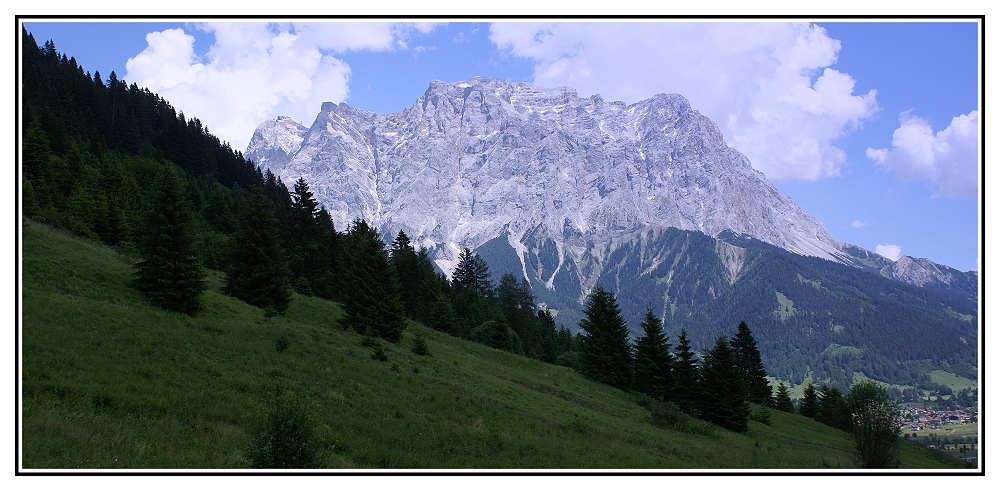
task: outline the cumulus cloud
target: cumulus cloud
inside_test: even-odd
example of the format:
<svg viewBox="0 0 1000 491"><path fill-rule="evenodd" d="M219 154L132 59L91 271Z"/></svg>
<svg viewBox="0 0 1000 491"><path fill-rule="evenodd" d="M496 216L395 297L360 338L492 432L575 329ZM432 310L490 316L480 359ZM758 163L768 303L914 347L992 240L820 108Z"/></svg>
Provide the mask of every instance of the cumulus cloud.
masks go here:
<svg viewBox="0 0 1000 491"><path fill-rule="evenodd" d="M505 23L491 25L491 39L506 55L528 58L534 62L534 84L551 87L564 85L576 88L582 96L601 94L605 100L619 100L632 103L659 93L678 93L688 98L694 108L717 123L728 143L749 157L754 167L773 179L810 181L838 175L847 157L835 142L858 127L877 112L876 91L854 95L854 78L832 68L841 45L819 26L799 23Z"/></svg>
<svg viewBox="0 0 1000 491"><path fill-rule="evenodd" d="M147 49L127 61L125 79L156 92L189 117L197 116L212 133L229 142L236 149L244 150L258 123L281 114L309 125L324 101L341 102L348 98L351 67L334 55L353 50L388 51L405 47L405 37L412 32L424 32L434 28L432 24L410 25L383 23L335 22L317 24L301 23L241 23L221 22L201 24L195 27L214 36L214 43L202 56L194 51L194 37L179 29L151 33L146 36Z"/></svg>
<svg viewBox="0 0 1000 491"><path fill-rule="evenodd" d="M870 224L861 220L856 219L851 222L851 227L854 228L861 228L866 226Z"/></svg>
<svg viewBox="0 0 1000 491"><path fill-rule="evenodd" d="M887 244L880 244L876 246L875 252L889 259L894 261L898 260L901 256L901 248L899 245Z"/></svg>
<svg viewBox="0 0 1000 491"><path fill-rule="evenodd" d="M894 172L899 180L923 182L936 188L935 195L965 198L975 198L978 188L978 171L979 125L978 110L967 114L954 117L948 127L935 133L927 120L907 112L900 114L900 127L894 130L891 149L868 148L866 155L882 168Z"/></svg>

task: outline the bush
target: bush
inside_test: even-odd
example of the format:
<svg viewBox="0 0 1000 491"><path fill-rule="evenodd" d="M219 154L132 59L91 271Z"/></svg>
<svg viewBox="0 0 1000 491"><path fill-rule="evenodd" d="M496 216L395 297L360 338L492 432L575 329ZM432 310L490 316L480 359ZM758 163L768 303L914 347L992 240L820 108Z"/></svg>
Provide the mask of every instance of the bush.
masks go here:
<svg viewBox="0 0 1000 491"><path fill-rule="evenodd" d="M416 354L420 356L429 356L430 354L426 341L421 333L418 332L414 340L414 345L412 351Z"/></svg>
<svg viewBox="0 0 1000 491"><path fill-rule="evenodd" d="M749 419L769 426L771 425L770 412L767 408L759 407L749 414Z"/></svg>
<svg viewBox="0 0 1000 491"><path fill-rule="evenodd" d="M290 343L287 336L283 332L277 339L275 344L275 348L277 352L283 352L288 348Z"/></svg>
<svg viewBox="0 0 1000 491"><path fill-rule="evenodd" d="M255 429L247 454L252 468L275 469L299 469L316 468L318 464L319 445L315 430L315 424L305 402L290 394L276 388L270 411L261 423Z"/></svg>

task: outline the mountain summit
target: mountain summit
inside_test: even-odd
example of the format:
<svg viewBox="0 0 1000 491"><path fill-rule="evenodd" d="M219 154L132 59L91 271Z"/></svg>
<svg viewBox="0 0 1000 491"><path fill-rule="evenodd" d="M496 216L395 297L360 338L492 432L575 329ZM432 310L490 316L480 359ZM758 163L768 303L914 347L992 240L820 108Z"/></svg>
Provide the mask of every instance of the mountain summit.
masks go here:
<svg viewBox="0 0 1000 491"><path fill-rule="evenodd" d="M715 237L728 229L796 253L847 262L842 243L833 238L819 221L807 214L751 167L747 158L725 144L717 126L678 94L660 95L632 104L603 101L600 96L582 98L571 88L548 89L527 84L480 77L456 83L433 82L413 106L399 113L378 114L327 102L309 129L285 117L260 124L245 154L289 183L303 176L340 228L361 217L388 233L401 228L417 243L437 251L436 260L446 273L460 248L475 248L504 233L516 250L522 248L524 235L541 226L556 243L582 253L587 244L603 244L652 226L696 230Z"/></svg>

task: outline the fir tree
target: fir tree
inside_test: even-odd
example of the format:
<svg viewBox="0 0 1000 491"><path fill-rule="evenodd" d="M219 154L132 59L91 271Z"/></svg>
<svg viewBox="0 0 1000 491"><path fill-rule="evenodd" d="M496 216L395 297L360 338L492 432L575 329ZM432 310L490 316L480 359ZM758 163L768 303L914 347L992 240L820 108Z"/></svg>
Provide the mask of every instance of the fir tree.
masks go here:
<svg viewBox="0 0 1000 491"><path fill-rule="evenodd" d="M347 289L345 293L345 325L359 333L377 336L394 343L399 341L405 326L402 303L395 277L391 270L383 241L379 238L376 230L372 228L363 220L356 220L349 232L348 271Z"/></svg>
<svg viewBox="0 0 1000 491"><path fill-rule="evenodd" d="M412 318L416 317L419 289L421 285L417 254L408 237L401 229L393 241L390 251L390 259L400 287L400 293L406 315Z"/></svg>
<svg viewBox="0 0 1000 491"><path fill-rule="evenodd" d="M682 328L675 353L672 376L673 390L668 399L674 402L685 412L691 414L697 409L697 402L700 397L700 386L698 370L694 353L690 345L690 341L687 336L686 330Z"/></svg>
<svg viewBox="0 0 1000 491"><path fill-rule="evenodd" d="M635 340L635 375L634 386L637 391L654 397L661 400L665 400L671 392L671 384L672 358L667 336L663 333L661 320L654 315L651 308L647 308L644 320L642 322L643 335Z"/></svg>
<svg viewBox="0 0 1000 491"><path fill-rule="evenodd" d="M824 385L819 395L819 406L818 411L815 417L816 420L831 427L843 430L849 430L852 423L850 409L841 391L835 387L828 387Z"/></svg>
<svg viewBox="0 0 1000 491"><path fill-rule="evenodd" d="M738 326L738 332L730 342L736 354L747 388L747 400L753 403L765 405L771 405L772 389L767 379L766 374L757 345L746 323L741 321Z"/></svg>
<svg viewBox="0 0 1000 491"><path fill-rule="evenodd" d="M775 396L775 408L781 411L791 413L795 411L791 401L788 389L783 382L780 382Z"/></svg>
<svg viewBox="0 0 1000 491"><path fill-rule="evenodd" d="M814 385L811 380L804 389L802 402L799 411L801 415L811 418L815 417L819 410L818 395Z"/></svg>
<svg viewBox="0 0 1000 491"><path fill-rule="evenodd" d="M493 293L493 288L490 279L490 275L488 267L483 259L477 254L466 248L460 253L459 261L453 274L452 286L457 290L461 291L464 290L476 292L481 297L491 297Z"/></svg>
<svg viewBox="0 0 1000 491"><path fill-rule="evenodd" d="M194 230L194 216L180 180L171 169L163 169L154 181L152 207L147 217L145 233L140 245L140 253L143 258L138 262L135 284L155 305L187 314L193 314L201 308L200 296L206 289L205 274L196 255L196 240Z"/></svg>
<svg viewBox="0 0 1000 491"><path fill-rule="evenodd" d="M632 380L632 355L628 335L628 330L616 300L614 294L598 286L587 298L584 313L585 317L580 321L580 326L586 334L584 335L579 358L580 369L583 374L595 380L626 390L630 388Z"/></svg>
<svg viewBox="0 0 1000 491"><path fill-rule="evenodd" d="M712 350L705 357L701 368L703 389L700 407L701 418L737 432L747 432L750 407L746 399L746 390L736 354L724 336L719 336Z"/></svg>
<svg viewBox="0 0 1000 491"><path fill-rule="evenodd" d="M228 263L226 268L225 293L262 309L271 309L280 314L285 312L291 301L291 292L288 269L283 249L281 248L277 222L260 187L255 187L251 192L247 205L241 216L232 240Z"/></svg>

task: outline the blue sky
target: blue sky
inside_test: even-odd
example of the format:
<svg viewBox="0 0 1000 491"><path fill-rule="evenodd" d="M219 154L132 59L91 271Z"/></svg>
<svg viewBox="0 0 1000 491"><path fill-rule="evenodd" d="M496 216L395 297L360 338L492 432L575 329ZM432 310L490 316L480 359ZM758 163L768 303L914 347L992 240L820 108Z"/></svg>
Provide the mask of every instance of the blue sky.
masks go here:
<svg viewBox="0 0 1000 491"><path fill-rule="evenodd" d="M396 112L412 105L433 79L453 82L479 75L533 83L546 87L571 86L585 97L598 93L605 99L633 103L659 93L679 93L719 125L728 143L750 157L754 166L809 213L819 218L836 238L896 258L899 254L926 258L964 271L978 269L979 231L977 178L979 139L979 24L968 21L930 22L848 22L834 21L705 23L647 19L642 22L530 22L514 19L500 22L395 23L327 22L314 23L86 22L24 22L39 44L49 39L90 72L111 73L159 93L189 117L195 116L235 148L244 148L258 123L282 114L311 125L323 101L343 102L374 112Z"/></svg>

